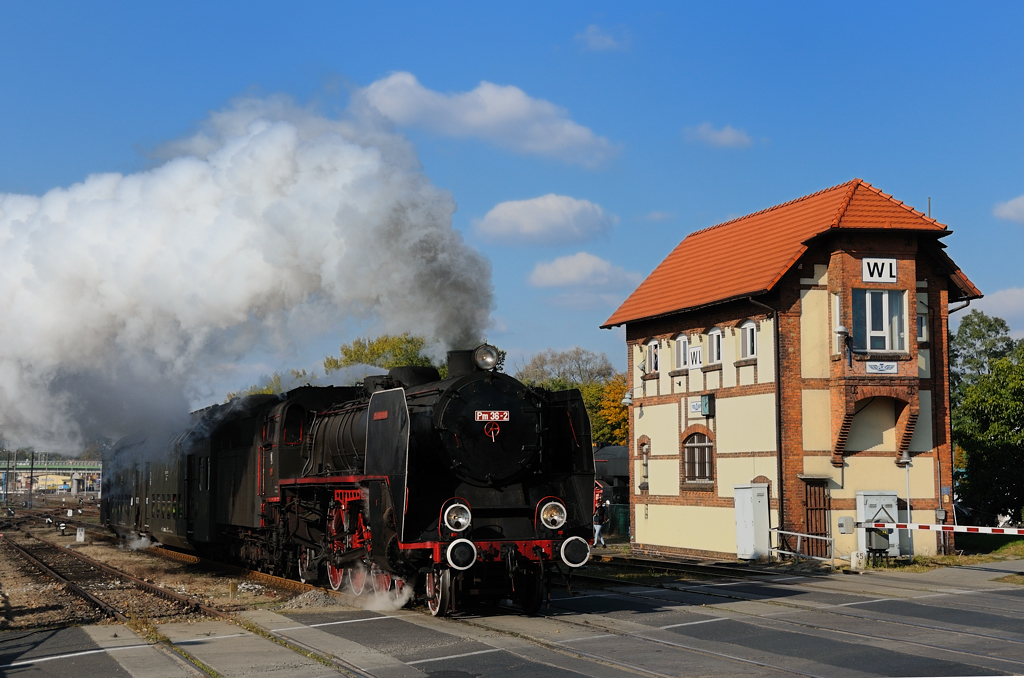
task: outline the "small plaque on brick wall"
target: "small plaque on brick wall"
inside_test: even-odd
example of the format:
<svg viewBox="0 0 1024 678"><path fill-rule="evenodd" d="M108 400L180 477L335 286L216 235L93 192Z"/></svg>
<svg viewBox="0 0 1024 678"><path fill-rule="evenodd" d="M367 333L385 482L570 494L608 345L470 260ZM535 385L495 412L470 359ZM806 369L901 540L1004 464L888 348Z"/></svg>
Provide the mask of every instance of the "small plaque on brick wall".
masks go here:
<svg viewBox="0 0 1024 678"><path fill-rule="evenodd" d="M887 374L896 375L898 371L896 362L866 362L866 372L869 374Z"/></svg>

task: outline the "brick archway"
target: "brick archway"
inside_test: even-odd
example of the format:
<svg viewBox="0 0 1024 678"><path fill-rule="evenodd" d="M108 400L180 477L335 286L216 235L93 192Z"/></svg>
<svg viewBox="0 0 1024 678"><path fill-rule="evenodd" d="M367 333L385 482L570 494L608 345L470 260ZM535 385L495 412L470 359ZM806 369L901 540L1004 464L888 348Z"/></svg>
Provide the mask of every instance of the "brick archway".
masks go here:
<svg viewBox="0 0 1024 678"><path fill-rule="evenodd" d="M920 411L918 386L909 379L894 380L890 383L848 384L841 388L840 397L836 398L833 390L832 407L833 424L838 422L838 430L832 452L832 466L842 468L844 456L848 454L846 447L853 420L860 404L873 398L882 397L892 399L899 409L896 419L896 461L903 457L904 452L909 452L909 446L915 430Z"/></svg>

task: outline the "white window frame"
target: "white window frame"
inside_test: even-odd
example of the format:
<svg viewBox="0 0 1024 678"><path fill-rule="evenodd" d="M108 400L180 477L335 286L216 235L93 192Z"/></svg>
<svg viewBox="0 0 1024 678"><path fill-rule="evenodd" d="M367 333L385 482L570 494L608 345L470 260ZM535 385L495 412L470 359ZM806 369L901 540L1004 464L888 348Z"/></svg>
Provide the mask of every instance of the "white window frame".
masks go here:
<svg viewBox="0 0 1024 678"><path fill-rule="evenodd" d="M688 367L688 345L689 347L688 337L684 334L679 334L675 340L675 369L682 369Z"/></svg>
<svg viewBox="0 0 1024 678"><path fill-rule="evenodd" d="M646 364L647 370L647 374L652 374L658 372L660 359L659 352L659 340L652 340L647 346Z"/></svg>
<svg viewBox="0 0 1024 678"><path fill-rule="evenodd" d="M841 354L843 350L843 339L835 330L842 325L841 320L841 295L837 293L832 293L832 308L833 350L833 354Z"/></svg>
<svg viewBox="0 0 1024 678"><path fill-rule="evenodd" d="M707 335L708 346L707 365L718 364L722 363L722 333L720 329L716 328L709 331Z"/></svg>
<svg viewBox="0 0 1024 678"><path fill-rule="evenodd" d="M930 310L926 302L921 300L918 296L917 300L916 333L916 341L920 343L929 342L929 314ZM922 296L927 296L920 293L918 294Z"/></svg>
<svg viewBox="0 0 1024 678"><path fill-rule="evenodd" d="M860 292L864 292L864 313L863 324L852 328L855 350L870 352L898 352L903 353L907 351L907 290L879 289L853 289L854 301ZM899 298L902 305L901 319L903 327L893 327L891 323L891 301L893 297ZM877 301L881 307L881 325L876 327L873 323L872 304ZM873 345L873 340L881 340L881 346ZM853 303L854 311L858 304Z"/></svg>
<svg viewBox="0 0 1024 678"><path fill-rule="evenodd" d="M753 321L749 320L740 325L739 329L740 349L740 359L756 358L757 354L757 336L756 325Z"/></svg>

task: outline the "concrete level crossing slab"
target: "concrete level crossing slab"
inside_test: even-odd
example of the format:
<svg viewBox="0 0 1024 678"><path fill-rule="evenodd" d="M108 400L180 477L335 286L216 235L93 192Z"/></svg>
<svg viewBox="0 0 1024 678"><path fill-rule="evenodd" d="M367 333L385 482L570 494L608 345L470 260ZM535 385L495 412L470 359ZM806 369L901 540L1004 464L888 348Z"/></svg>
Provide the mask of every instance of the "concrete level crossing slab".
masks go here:
<svg viewBox="0 0 1024 678"><path fill-rule="evenodd" d="M268 678L323 678L341 676L345 674L264 637L253 633L237 625L222 621L201 621L192 623L177 623L160 625L159 630L173 643L215 670L226 678L250 678L256 675Z"/></svg>

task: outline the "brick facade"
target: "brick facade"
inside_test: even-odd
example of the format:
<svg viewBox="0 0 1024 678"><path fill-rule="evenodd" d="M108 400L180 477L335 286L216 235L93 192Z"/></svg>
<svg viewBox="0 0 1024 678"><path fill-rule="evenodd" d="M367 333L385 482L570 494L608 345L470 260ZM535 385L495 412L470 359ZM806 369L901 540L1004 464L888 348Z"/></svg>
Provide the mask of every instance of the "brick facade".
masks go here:
<svg viewBox="0 0 1024 678"><path fill-rule="evenodd" d="M792 532L809 532L809 525L808 484L821 483L831 488L830 513L852 515L856 508L855 492L896 488L902 473L914 486L911 499L915 517L946 508L945 522L952 522L952 449L949 437L948 301L981 296L937 246L937 238L949 233L936 227L928 230L881 228L829 229L805 243L801 255L790 262L769 290L650 318L626 319L627 368L634 391L630 420L630 459L642 464L641 441L659 447L649 455L665 468L678 461L679 489L675 494L638 489L637 463L630 463L635 551L728 556L724 538L712 544L700 531L688 532L687 516L710 521L707 530L727 530L734 507L732 484L767 483L773 525ZM706 343L709 330L719 328L723 342L737 347L736 330L750 320L756 324L757 356L743 358L734 350L718 365L695 368L674 365L674 340L681 334ZM834 331L841 324L859 341L868 341L866 326L874 321L853 317L853 292L894 306L886 320L887 342L896 343L900 316L903 323L902 349L848 352ZM694 433L704 433L713 444L711 482L687 482L683 470L683 443ZM678 406L676 449L668 452L652 426L664 426L664 408ZM895 280L865 281L864 258L894 262ZM698 421L686 408L706 393L716 396L717 415ZM659 374L645 374L640 364L650 342L659 341ZM651 523L650 512L658 506L661 515L678 516L686 528ZM661 407L650 424L640 414L641 410ZM920 319L926 335L918 341L918 307L928 314ZM631 305L644 307L645 301L634 299L643 286L630 298ZM906 509L905 492L899 491L900 507ZM911 468L901 466L909 454ZM938 550L952 546L948 539Z"/></svg>

